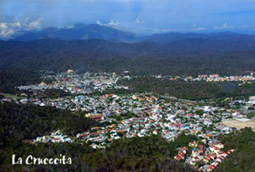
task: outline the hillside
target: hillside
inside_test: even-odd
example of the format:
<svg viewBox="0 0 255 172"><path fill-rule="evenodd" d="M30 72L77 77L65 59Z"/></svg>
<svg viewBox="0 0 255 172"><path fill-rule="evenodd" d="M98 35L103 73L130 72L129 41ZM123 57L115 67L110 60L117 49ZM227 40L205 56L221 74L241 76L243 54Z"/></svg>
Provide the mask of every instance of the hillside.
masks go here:
<svg viewBox="0 0 255 172"><path fill-rule="evenodd" d="M13 103L0 104L0 110L1 114L0 121L1 126L0 135L0 171L87 171L95 172L98 171L162 171L168 172L175 171L195 171L190 166L172 159L176 152L176 148L194 139L194 136L179 136L178 139L171 144L159 136L154 136L128 139L124 138L113 142L109 148L94 150L84 142L83 144L73 143L65 143L43 144L31 145L23 139L31 139L48 134L53 130L60 129L68 135L74 136L79 132L88 130L91 127L99 124L93 120L82 117L76 116L67 111L58 110L51 107L25 106L17 105ZM16 165L11 165L11 157L14 153L17 156L26 157L32 154L34 157L49 158L57 157L61 154L72 158L72 165Z"/></svg>
<svg viewBox="0 0 255 172"><path fill-rule="evenodd" d="M254 171L255 167L254 160L255 156L254 152L255 148L255 133L250 129L252 128L244 128L243 130L239 132L239 130L236 134L232 134L227 136L222 136L221 139L222 143L224 143L224 149L226 150L230 148L234 148L235 149L234 153L229 156L221 165L215 170L219 172L224 171L229 171L250 172Z"/></svg>
<svg viewBox="0 0 255 172"><path fill-rule="evenodd" d="M71 40L71 41L51 39L45 39L28 42L8 41L0 41L0 91L4 92L15 93L14 87L19 85L34 84L40 82L38 70L49 70L57 72L62 72L71 69L79 73L88 72L116 72L121 75L124 71L130 71L130 75L177 75L196 76L200 74L212 74L216 73L220 75L243 75L247 71L254 71L255 65L255 43L252 39L242 40L222 40L198 38L191 38L173 42L168 44L161 44L149 42L127 43L120 43L98 39L84 40Z"/></svg>
<svg viewBox="0 0 255 172"><path fill-rule="evenodd" d="M242 39L249 40L253 40L255 39L255 35L240 34L232 32L227 32L211 33L207 34L195 33L180 33L171 32L167 33L161 34L156 34L145 36L140 38L140 40L147 41L164 44L168 44L176 41L188 39L203 39L222 40L233 40Z"/></svg>
<svg viewBox="0 0 255 172"><path fill-rule="evenodd" d="M48 39L29 42L1 41L0 54L1 61L0 66L1 70L24 70L24 69L33 71L42 70L64 71L68 69L72 69L79 72L96 71L116 72L120 73L127 69L134 74L159 74L182 75L196 75L206 73L216 73L230 75L237 75L242 74L247 70L253 70L255 65L254 55L255 49L255 42L251 41L223 41L203 39L191 39L178 41L165 45L147 42L133 43L119 43L96 39L90 40L79 40L69 41Z"/></svg>

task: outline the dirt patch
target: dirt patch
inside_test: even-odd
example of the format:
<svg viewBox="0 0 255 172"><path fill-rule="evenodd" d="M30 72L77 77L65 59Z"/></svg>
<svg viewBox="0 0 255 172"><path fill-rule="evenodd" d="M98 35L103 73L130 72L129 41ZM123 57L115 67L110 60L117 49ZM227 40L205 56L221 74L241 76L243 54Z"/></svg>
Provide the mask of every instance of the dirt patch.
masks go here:
<svg viewBox="0 0 255 172"><path fill-rule="evenodd" d="M251 127L254 132L255 130L255 120L250 120L245 122L236 120L227 120L229 121L224 121L219 123L225 125L229 127L234 127L239 130L246 127Z"/></svg>

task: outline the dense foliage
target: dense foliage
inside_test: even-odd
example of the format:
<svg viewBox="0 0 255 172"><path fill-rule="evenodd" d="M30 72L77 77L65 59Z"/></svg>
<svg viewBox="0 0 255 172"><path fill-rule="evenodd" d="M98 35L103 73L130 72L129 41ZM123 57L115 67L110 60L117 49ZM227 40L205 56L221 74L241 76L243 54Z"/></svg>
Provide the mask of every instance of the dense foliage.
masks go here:
<svg viewBox="0 0 255 172"><path fill-rule="evenodd" d="M186 140L191 140L183 136L176 140L180 141L172 142L168 142L163 139L159 136L152 136L148 137L127 139L118 140L111 144L111 147L105 150L99 150L89 155L84 157L84 162L91 162L91 169L98 169L98 163L101 167L100 170L104 171L108 170L113 171L175 171L194 171L191 167L186 164L179 163L171 158L177 153L176 147L177 148L185 144L181 141ZM97 161L91 161L91 159L95 159Z"/></svg>
<svg viewBox="0 0 255 172"><path fill-rule="evenodd" d="M38 73L35 71L33 71L25 69L17 69L13 70L0 70L0 93L19 93L19 92L16 88L15 90L15 86L26 85L39 83L41 82L39 73Z"/></svg>
<svg viewBox="0 0 255 172"><path fill-rule="evenodd" d="M74 143L70 144L63 143L51 144L50 145L46 144L30 145L26 143L21 143L13 144L2 151L0 162L3 164L1 171L7 171L11 170L18 171L27 169L38 171L83 171L87 172L100 171L107 172L118 171L163 171L167 172L171 171L175 172L188 171L194 171L190 166L176 161L171 158L176 151L176 143L169 143L157 136L153 136L149 137L116 140L109 148L94 150L85 144L83 145ZM23 157L23 159L32 154L35 157L59 157L60 154L65 155L72 158L72 165L39 165L35 166L21 165L11 165L11 155L14 154L18 157ZM182 138L180 138L180 142L182 143ZM7 167L11 169L7 170ZM181 144L177 146L183 145Z"/></svg>
<svg viewBox="0 0 255 172"><path fill-rule="evenodd" d="M254 84L247 84L242 86L238 86L238 83L232 83L222 82L214 83L197 81L195 82L188 82L179 80L175 81L172 81L168 79L160 79L149 77L140 77L129 80L125 79L118 82L122 85L127 85L132 90L107 90L106 93L114 93L123 94L127 93L148 92L152 92L163 95L168 95L191 100L211 99L216 98L233 97L237 97L241 98L250 96L255 94L254 88Z"/></svg>
<svg viewBox="0 0 255 172"><path fill-rule="evenodd" d="M235 75L244 74L245 71L254 69L255 64L254 55L254 46L246 46L245 42L234 40L238 43L242 43L243 50L239 50L238 46L232 46L233 40L222 45L227 47L228 51L218 51L214 50L215 47L210 46L206 43L206 49L200 47L200 42L192 40L183 40L188 48L185 49L178 41L176 46L171 46L145 42L131 44L121 43L115 43L103 40L73 41L65 41L49 39L47 40L40 40L26 43L18 42L0 42L0 60L1 58L0 68L5 70L10 69L14 70L19 69L28 69L33 71L40 70L45 70L64 71L70 69L82 72L90 71L121 72L128 70L133 74L159 74L182 75L188 75L209 74L217 73L221 75ZM216 44L216 48L221 49L222 47ZM198 49L191 48L198 45Z"/></svg>
<svg viewBox="0 0 255 172"><path fill-rule="evenodd" d="M43 107L31 105L19 105L12 103L0 103L0 109L1 113L0 120L1 131L0 136L1 147L5 147L14 140L32 139L47 134L52 131L60 129L65 133L73 136L77 134L78 132L82 132L88 129L88 128L97 124L97 122L91 119L75 115L66 110L59 110L55 108L51 107Z"/></svg>
<svg viewBox="0 0 255 172"><path fill-rule="evenodd" d="M46 89L46 90L40 93L39 93L38 97L43 98L55 98L64 97L72 95L72 94L59 89Z"/></svg>
<svg viewBox="0 0 255 172"><path fill-rule="evenodd" d="M221 172L219 171L238 172L250 172L254 171L255 167L255 161L254 163L255 155L255 133L250 129L252 128L245 128L239 132L238 133L220 137L221 142L224 144L224 150L235 149L235 151L228 156L224 162L220 164L218 168L215 170Z"/></svg>
<svg viewBox="0 0 255 172"><path fill-rule="evenodd" d="M82 161L82 157L93 152L92 148L86 145L77 144L63 143L49 144L45 144L41 143L41 144L34 145L27 143L19 142L14 143L9 146L1 150L0 161L1 166L0 167L0 171L4 172L15 171L52 171L56 172L71 171L82 171L81 169L85 169L83 171L88 171L86 165ZM24 161L22 165L12 165L12 156L14 154L18 157L22 157L23 161L30 155L33 155L33 157L44 158L59 158L61 154L66 156L66 158L71 157L72 159L72 165L62 165L64 164L58 165L25 165Z"/></svg>

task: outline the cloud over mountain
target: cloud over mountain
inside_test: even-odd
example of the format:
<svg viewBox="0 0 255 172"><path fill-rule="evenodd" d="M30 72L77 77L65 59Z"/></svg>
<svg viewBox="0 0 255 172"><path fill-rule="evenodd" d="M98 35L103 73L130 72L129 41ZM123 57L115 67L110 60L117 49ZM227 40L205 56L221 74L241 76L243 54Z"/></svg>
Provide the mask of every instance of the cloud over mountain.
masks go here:
<svg viewBox="0 0 255 172"><path fill-rule="evenodd" d="M111 26L109 27L114 26L118 26L119 24L119 22L117 20L111 19L109 23L104 23L98 20L97 19L97 24L101 26Z"/></svg>
<svg viewBox="0 0 255 172"><path fill-rule="evenodd" d="M22 33L26 31L28 31L35 30L40 28L40 24L42 19L42 17L38 18L34 20L32 20L28 18L20 19L16 17L15 20L16 21L8 22L0 22L0 39L4 39L11 38L15 35Z"/></svg>

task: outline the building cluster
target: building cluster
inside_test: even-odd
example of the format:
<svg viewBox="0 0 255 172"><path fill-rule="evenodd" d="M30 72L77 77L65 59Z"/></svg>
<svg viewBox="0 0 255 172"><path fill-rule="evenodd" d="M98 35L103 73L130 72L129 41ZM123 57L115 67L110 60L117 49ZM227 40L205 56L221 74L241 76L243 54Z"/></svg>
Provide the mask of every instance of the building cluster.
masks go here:
<svg viewBox="0 0 255 172"><path fill-rule="evenodd" d="M244 117L237 111L228 111L223 108L205 106L191 105L178 102L167 102L159 96L156 96L152 94L128 94L122 95L106 94L101 96L85 95L79 95L71 97L52 99L41 99L35 98L16 100L9 98L10 101L15 101L21 104L33 104L41 106L51 106L62 109L68 109L93 119L98 120L105 125L83 133L79 133L78 140L80 139L85 142L89 142L93 143L94 147L106 145L112 141L121 137L142 137L154 134L159 135L169 141L173 140L182 132L199 136L211 135L212 137L216 137L220 134L227 134L232 132L232 128L217 123L225 120ZM8 97L1 100L4 101L8 101ZM41 139L49 139L45 137Z"/></svg>
<svg viewBox="0 0 255 172"><path fill-rule="evenodd" d="M176 160L183 160L202 171L213 171L233 150L222 152L223 144L214 139L219 135L231 133L234 129L223 125L218 122L230 119L246 117L237 110L228 110L224 108L214 107L203 105L184 103L178 100L172 101L166 100L165 96L161 96L150 93L128 94L119 95L113 94L85 94L97 91L101 92L108 88L123 89L129 89L124 86L116 85L119 78L116 74L100 73L87 73L79 75L69 70L68 72L55 75L51 74L44 76L44 79L53 80L53 84L48 84L42 83L38 85L23 86L17 87L21 90L29 90L35 93L33 98L2 98L1 101L13 101L19 104L32 104L40 106L50 106L62 109L67 109L80 115L100 121L100 126L93 127L88 131L77 133L76 137L72 138L62 134L61 131L54 132L47 136L37 137L34 141L35 143L40 142L47 143L68 142L87 143L93 148L105 148L110 145L114 141L122 138L143 137L153 135L158 135L164 138L168 141L173 141L179 134L183 133L186 135L195 135L202 139L198 141L190 142L189 146L180 148L179 153L175 157ZM71 96L55 98L56 99L37 97L37 93L47 89L60 89L74 94ZM212 75L201 75L196 78L189 77L187 79L211 81L212 78L217 79L221 78L218 74ZM255 97L251 97L247 103L251 103L255 102Z"/></svg>
<svg viewBox="0 0 255 172"><path fill-rule="evenodd" d="M186 76L181 76L161 75L152 75L151 77L159 79L168 79L172 81L182 80L185 81L197 81L214 82L240 82L255 81L255 77L252 72L250 75L236 76L221 76L218 74L203 74L196 76L198 77ZM129 76L128 79L129 79L133 78ZM123 78L127 79L127 76L126 76Z"/></svg>
<svg viewBox="0 0 255 172"><path fill-rule="evenodd" d="M179 150L178 155L177 155L173 158L179 161L182 160L189 164L193 166L199 171L208 171L208 172L212 171L221 163L222 163L227 156L235 150L231 149L227 151L221 151L224 147L224 145L220 142L210 137L207 137L203 139L198 141L194 141L189 143L188 148L187 147L183 147Z"/></svg>
<svg viewBox="0 0 255 172"><path fill-rule="evenodd" d="M111 142L112 140L119 139L124 136L128 138L135 137L141 137L148 136L153 134L160 135L168 141L174 140L176 136L182 132L197 135L210 134L215 137L221 134L226 134L232 131L231 128L215 123L219 122L222 115L213 112L219 108L209 108L208 106L196 107L177 102L173 103L167 103L163 100L153 95L146 94L128 95L112 95L96 96L92 97L86 96L77 96L69 102L74 103L69 107L76 107L69 110L80 110L87 117L92 118L106 124L104 127L96 127L86 132L77 134L77 138L82 140L87 143L92 143L93 147L97 148L98 147L104 146ZM202 114L197 114L198 110L202 111Z"/></svg>
<svg viewBox="0 0 255 172"><path fill-rule="evenodd" d="M52 99L44 99L32 98L28 99L15 100L17 103L24 104L33 104L41 106L52 106L58 108L68 109L83 115L88 118L92 118L101 122L101 125L83 133L78 133L76 138L71 140L88 143L95 148L102 148L110 144L114 140L124 137L128 138L149 136L153 134L159 135L169 141L173 140L181 133L197 135L198 137L209 135L216 137L220 134L227 134L232 132L232 128L217 123L223 120L239 116L239 113L235 112L228 112L223 108L205 106L191 105L178 102L168 102L162 98L149 93L145 94L141 93L142 94L127 94L123 95L107 94L99 96L87 95L79 95L71 97ZM52 143L60 141L68 141L68 139L59 133L59 137L53 137L47 136L35 139L38 141L45 142L50 139Z"/></svg>
<svg viewBox="0 0 255 172"><path fill-rule="evenodd" d="M254 81L255 79L255 77L252 75L236 76L220 76L217 74L213 74L209 75L205 74L206 75L198 75L198 77L193 79L194 80L200 81L202 80L208 82L221 82L226 81L224 82L239 81L243 82L250 81Z"/></svg>
<svg viewBox="0 0 255 172"><path fill-rule="evenodd" d="M61 73L57 74L48 73L44 74L41 78L46 81L52 81L48 84L42 82L36 85L20 86L16 87L20 90L32 92L34 95L29 97L35 97L39 95L46 90L51 89L63 90L65 92L78 95L91 94L98 92L103 92L108 89L124 89L128 90L130 88L127 86L119 85L118 82L119 79L130 79L135 78L140 76L131 76L127 75L127 70L124 76L119 76L115 73L93 73L87 72L83 74L75 74L72 70L68 70L68 72ZM168 79L174 81L178 80L189 81L196 81L217 82L224 81L228 82L233 81L238 81L242 82L251 81L255 81L255 77L253 75L237 76L220 76L217 74L212 74L208 75L207 74L203 75L198 75L197 79L190 76L172 76L152 75L151 77L161 78ZM24 99L23 102L30 101L25 99ZM59 105L63 107L62 103ZM41 104L43 107L44 103ZM67 108L66 106L62 108Z"/></svg>
<svg viewBox="0 0 255 172"><path fill-rule="evenodd" d="M163 75L159 75L141 76L125 76L119 78L124 79L130 80L134 78L152 77L152 78L169 80L172 81L176 81L195 82L238 82L245 83L253 81L255 81L255 77L252 72L252 75L234 76L221 76L218 74L210 74L198 75L197 77L187 76L181 76Z"/></svg>
<svg viewBox="0 0 255 172"><path fill-rule="evenodd" d="M65 135L59 130L56 131L51 133L50 135L46 136L38 137L35 139L34 140L35 143L41 142L42 143L53 143L66 142L70 143L74 141L66 135Z"/></svg>
<svg viewBox="0 0 255 172"><path fill-rule="evenodd" d="M115 74L117 73L93 73L87 72L83 74L76 74L72 72L62 73L54 75L53 74L49 75L50 74L40 77L44 80L48 80L53 82L49 84L44 83L46 82L40 82L42 83L36 85L22 86L17 87L18 89L23 90L33 91L35 95L39 91L43 91L47 89L59 89L64 91L67 92L75 94L85 94L92 93L96 91L102 92L108 88L121 89L128 89L128 87L126 86L117 85L117 82L119 78L120 77Z"/></svg>

